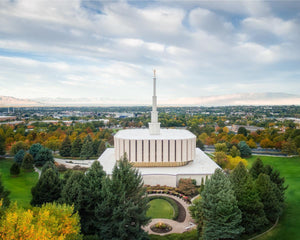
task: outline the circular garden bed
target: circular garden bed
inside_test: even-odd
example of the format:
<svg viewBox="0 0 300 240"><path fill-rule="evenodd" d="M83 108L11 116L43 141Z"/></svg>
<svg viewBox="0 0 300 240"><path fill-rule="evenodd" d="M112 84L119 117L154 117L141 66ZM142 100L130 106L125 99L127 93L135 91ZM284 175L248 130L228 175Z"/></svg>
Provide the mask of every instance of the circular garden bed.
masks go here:
<svg viewBox="0 0 300 240"><path fill-rule="evenodd" d="M172 229L172 227L168 224L162 222L158 222L160 223L157 223L153 225L150 227L153 232L160 233L167 233L171 231Z"/></svg>

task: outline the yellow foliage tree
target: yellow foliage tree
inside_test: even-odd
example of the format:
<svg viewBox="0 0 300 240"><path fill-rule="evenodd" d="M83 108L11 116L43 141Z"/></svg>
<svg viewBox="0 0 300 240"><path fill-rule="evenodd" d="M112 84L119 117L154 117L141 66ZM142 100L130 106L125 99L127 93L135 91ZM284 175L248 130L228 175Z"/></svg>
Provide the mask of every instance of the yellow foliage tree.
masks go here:
<svg viewBox="0 0 300 240"><path fill-rule="evenodd" d="M235 168L239 163L240 162L242 162L246 167L248 163L247 162L247 161L239 156L233 157L229 155L227 155L227 161L226 168L231 170Z"/></svg>
<svg viewBox="0 0 300 240"><path fill-rule="evenodd" d="M0 225L0 239L7 240L20 240L24 239L39 240L64 240L71 239L78 240L82 239L80 232L80 228L79 217L77 213L73 214L74 207L64 204L62 205L54 203L49 203L45 204L41 207L35 207L35 208L26 210L17 206L16 202L5 212Z"/></svg>

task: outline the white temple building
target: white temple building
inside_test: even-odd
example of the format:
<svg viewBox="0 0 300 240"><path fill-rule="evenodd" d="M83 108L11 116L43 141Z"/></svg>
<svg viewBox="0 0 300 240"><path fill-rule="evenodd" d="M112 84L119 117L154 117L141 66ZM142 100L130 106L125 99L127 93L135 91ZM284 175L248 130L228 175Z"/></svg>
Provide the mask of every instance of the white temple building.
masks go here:
<svg viewBox="0 0 300 240"><path fill-rule="evenodd" d="M108 175L111 175L115 164L125 153L130 163L131 163L139 170L143 177L144 183L148 185L164 185L176 187L181 178L191 178L196 180L197 184L201 184L202 178L204 182L206 177L210 177L219 166L204 153L203 151L196 147L196 136L188 130L168 129L160 129L160 124L158 121L156 88L156 73L154 69L153 84L153 93L152 102L151 121L149 124L149 129L132 129L120 130L114 137L114 144L115 148L107 148L98 160L101 164Z"/></svg>

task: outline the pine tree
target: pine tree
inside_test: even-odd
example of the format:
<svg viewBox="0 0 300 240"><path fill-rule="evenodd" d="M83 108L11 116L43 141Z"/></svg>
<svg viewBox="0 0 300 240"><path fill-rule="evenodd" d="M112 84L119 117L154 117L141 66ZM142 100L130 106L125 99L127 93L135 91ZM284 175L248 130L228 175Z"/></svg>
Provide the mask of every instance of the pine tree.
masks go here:
<svg viewBox="0 0 300 240"><path fill-rule="evenodd" d="M47 162L44 166L40 177L37 183L31 190L32 196L31 205L35 206L39 206L43 204L44 203L57 201L61 196L62 185L62 181L59 177L59 174L55 166L52 162Z"/></svg>
<svg viewBox="0 0 300 240"><path fill-rule="evenodd" d="M85 139L84 138L84 142L81 150L80 157L88 159L93 155L93 143L90 135L87 135Z"/></svg>
<svg viewBox="0 0 300 240"><path fill-rule="evenodd" d="M0 135L0 155L5 155L6 151L5 146L5 138Z"/></svg>
<svg viewBox="0 0 300 240"><path fill-rule="evenodd" d="M64 157L70 157L71 155L71 147L72 149L71 141L69 137L70 136L66 136L66 137L63 141L59 150L61 156Z"/></svg>
<svg viewBox="0 0 300 240"><path fill-rule="evenodd" d="M223 173L221 169L216 169L215 173L207 181L201 196L202 196L201 202L203 209L203 240L232 239L236 238L245 230L240 226L242 219L242 215L237 205L237 201L234 195L234 192L228 177Z"/></svg>
<svg viewBox="0 0 300 240"><path fill-rule="evenodd" d="M36 157L35 164L35 165L39 166L43 166L44 164L48 162L52 162L53 164L54 160L53 158L52 151L50 149L46 148L43 147L38 153Z"/></svg>
<svg viewBox="0 0 300 240"><path fill-rule="evenodd" d="M14 176L16 176L20 174L20 168L19 164L15 163L13 163L10 169L10 174Z"/></svg>
<svg viewBox="0 0 300 240"><path fill-rule="evenodd" d="M268 220L274 223L281 213L281 205L276 193L277 188L275 184L271 181L269 176L265 174L261 173L258 177L256 181L255 186L262 203L263 203L264 207L264 211Z"/></svg>
<svg viewBox="0 0 300 240"><path fill-rule="evenodd" d="M25 155L25 151L22 149L20 150L15 154L14 158L14 162L18 164L19 164L20 167L22 163Z"/></svg>
<svg viewBox="0 0 300 240"><path fill-rule="evenodd" d="M32 156L35 162L37 160L37 156L39 152L43 147L40 143L38 143L31 145L31 146L29 150L29 152Z"/></svg>
<svg viewBox="0 0 300 240"><path fill-rule="evenodd" d="M77 137L72 144L71 152L71 156L74 157L79 157L80 155L81 150L82 146L82 142L80 138L78 137Z"/></svg>
<svg viewBox="0 0 300 240"><path fill-rule="evenodd" d="M101 156L104 151L106 150L106 146L104 141L102 139L101 141L98 148L97 155L100 156Z"/></svg>
<svg viewBox="0 0 300 240"><path fill-rule="evenodd" d="M97 139L96 138L93 142L93 156L96 156L98 151L99 146L101 141Z"/></svg>
<svg viewBox="0 0 300 240"><path fill-rule="evenodd" d="M257 179L257 177L258 177L260 173L264 173L264 166L262 160L259 158L257 158L253 163L251 168L250 168L249 172L253 178L253 179Z"/></svg>
<svg viewBox="0 0 300 240"><path fill-rule="evenodd" d="M98 227L102 227L98 220L98 214L103 214L97 212L96 209L103 202L102 187L104 179L106 175L101 165L98 161L94 161L92 165L86 174L84 179L83 186L83 199L80 206L78 206L80 217L81 217L82 231L85 235L93 235L97 232L99 232Z"/></svg>
<svg viewBox="0 0 300 240"><path fill-rule="evenodd" d="M245 141L241 141L240 143L239 141L238 147L242 158L243 157L248 157L252 155L252 151L250 147L249 147Z"/></svg>
<svg viewBox="0 0 300 240"><path fill-rule="evenodd" d="M85 194L84 191L84 180L85 176L83 172L72 172L70 177L67 180L62 190L61 197L62 195L62 202L63 202L70 205L74 205L74 210L77 211L81 211L82 207L83 207Z"/></svg>
<svg viewBox="0 0 300 240"><path fill-rule="evenodd" d="M11 191L6 190L3 185L2 183L1 174L0 175L0 199L2 199L2 206L6 208L7 207L9 206L10 202L9 196L10 192Z"/></svg>
<svg viewBox="0 0 300 240"><path fill-rule="evenodd" d="M28 153L27 152L23 160L22 164L22 168L28 171L33 171L34 167L33 169L33 161L34 163L32 155Z"/></svg>
<svg viewBox="0 0 300 240"><path fill-rule="evenodd" d="M244 227L246 233L250 234L255 232L261 230L268 221L267 220L264 211L263 206L257 193L251 176L241 161L230 175L230 179L238 204L238 206L242 213L242 221L241 226Z"/></svg>
<svg viewBox="0 0 300 240"><path fill-rule="evenodd" d="M97 234L100 236L105 236L105 239L148 239L147 234L141 227L146 225L151 219L145 215L148 208L148 199L146 196L146 190L144 186L141 174L134 168L132 166L125 157L118 162L114 167L111 179L107 178L104 182L102 193L103 199L102 204L99 204L96 211L98 217L99 227Z"/></svg>

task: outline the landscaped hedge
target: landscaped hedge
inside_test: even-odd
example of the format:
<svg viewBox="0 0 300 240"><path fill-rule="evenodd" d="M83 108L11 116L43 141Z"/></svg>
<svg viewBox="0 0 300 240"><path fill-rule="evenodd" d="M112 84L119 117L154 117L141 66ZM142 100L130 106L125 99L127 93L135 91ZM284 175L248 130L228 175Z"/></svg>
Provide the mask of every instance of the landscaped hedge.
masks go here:
<svg viewBox="0 0 300 240"><path fill-rule="evenodd" d="M174 200L168 197L164 196L149 196L148 199L149 197L149 201L156 199L162 199L170 203L174 210L174 215L172 219L175 220L178 218L179 212L178 206Z"/></svg>
<svg viewBox="0 0 300 240"><path fill-rule="evenodd" d="M191 231L185 232L181 234L179 233L168 234L163 236L151 234L150 236L150 240L195 240L199 239L198 237L197 230L193 230Z"/></svg>

